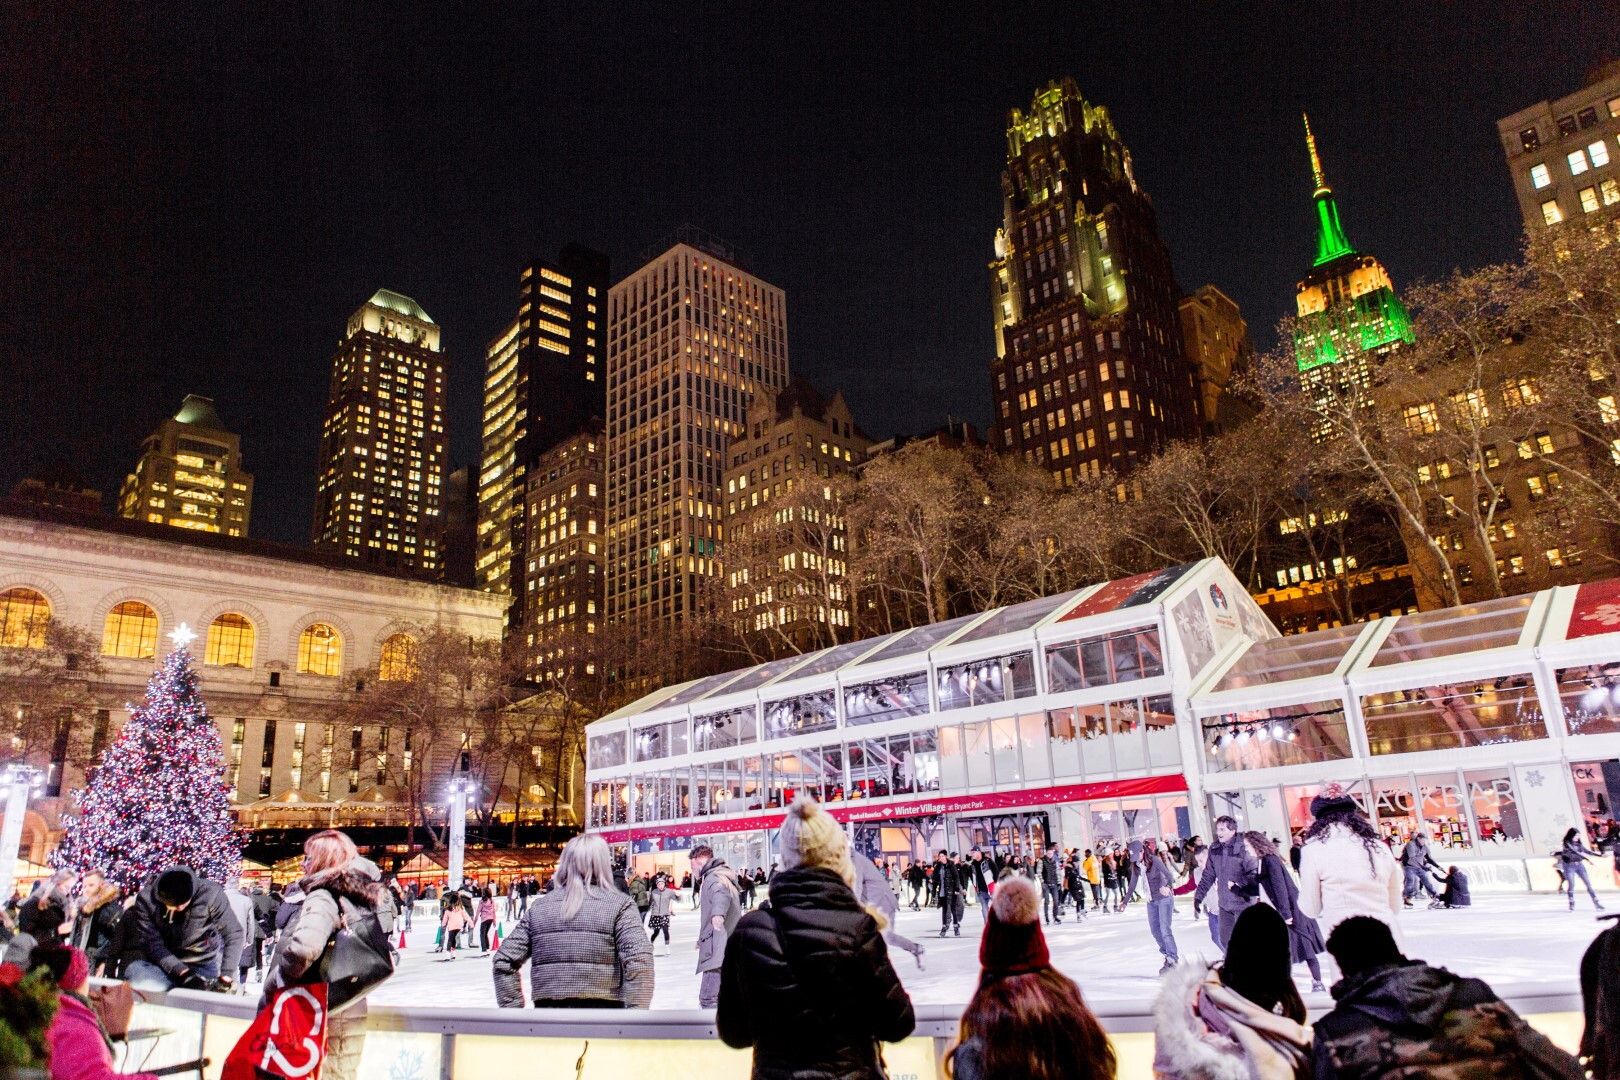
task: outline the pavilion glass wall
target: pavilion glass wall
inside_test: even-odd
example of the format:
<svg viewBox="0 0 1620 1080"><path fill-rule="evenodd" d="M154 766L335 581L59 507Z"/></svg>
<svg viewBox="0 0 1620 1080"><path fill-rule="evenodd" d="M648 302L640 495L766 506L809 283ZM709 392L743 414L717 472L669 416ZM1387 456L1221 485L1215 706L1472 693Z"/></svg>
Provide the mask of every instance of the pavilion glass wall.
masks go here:
<svg viewBox="0 0 1620 1080"><path fill-rule="evenodd" d="M1344 702L1339 698L1219 714L1200 719L1206 773L1220 773L1348 759L1353 755Z"/></svg>
<svg viewBox="0 0 1620 1080"><path fill-rule="evenodd" d="M1484 680L1403 689L1362 697L1362 710L1370 751L1374 756L1459 748L1546 738L1548 733L1531 674L1521 673Z"/></svg>
<svg viewBox="0 0 1620 1080"><path fill-rule="evenodd" d="M1360 780L1349 786L1351 795L1371 818L1378 833L1393 845L1403 844L1419 827L1428 833L1438 860L1448 856L1477 857L1512 857L1530 854L1512 769L1507 766L1401 773ZM1211 817L1229 813L1246 828L1251 827L1249 808L1267 804L1277 787L1211 790L1209 794ZM1296 836L1311 824L1309 805L1323 784L1281 785L1282 805L1290 832Z"/></svg>
<svg viewBox="0 0 1620 1080"><path fill-rule="evenodd" d="M1620 664L1611 663L1562 668L1557 671L1557 686L1566 725L1571 735L1613 734L1620 731Z"/></svg>

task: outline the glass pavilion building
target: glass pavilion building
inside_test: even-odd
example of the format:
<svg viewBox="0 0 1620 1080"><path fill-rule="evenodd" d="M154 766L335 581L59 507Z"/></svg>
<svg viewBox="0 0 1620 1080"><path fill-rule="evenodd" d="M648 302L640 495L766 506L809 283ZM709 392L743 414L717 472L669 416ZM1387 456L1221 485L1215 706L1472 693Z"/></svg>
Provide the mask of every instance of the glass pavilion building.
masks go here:
<svg viewBox="0 0 1620 1080"><path fill-rule="evenodd" d="M907 859L979 845L1022 853L1050 840L1081 848L1211 832L1208 821L1223 812L1279 838L1305 825L1309 800L1329 779L1350 784L1386 835L1399 840L1421 825L1436 840L1439 859L1469 863L1478 888L1520 888L1553 880L1549 855L1571 824L1612 817L1620 778L1620 581L1602 582L1282 638L1222 563L1208 560L663 688L588 728L589 825L644 868L684 868L684 850L706 842L736 867L770 866L783 807L801 792L814 795L850 827L860 850Z"/></svg>

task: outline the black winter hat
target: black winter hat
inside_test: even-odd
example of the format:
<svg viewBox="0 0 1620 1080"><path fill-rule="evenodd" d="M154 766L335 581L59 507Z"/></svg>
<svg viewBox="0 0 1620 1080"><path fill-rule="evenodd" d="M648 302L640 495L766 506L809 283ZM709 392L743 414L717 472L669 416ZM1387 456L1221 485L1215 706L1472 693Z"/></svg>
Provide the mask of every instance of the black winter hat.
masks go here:
<svg viewBox="0 0 1620 1080"><path fill-rule="evenodd" d="M193 899L195 886L192 871L182 867L176 867L162 873L158 878L155 892L158 900L165 905L178 906L189 903Z"/></svg>

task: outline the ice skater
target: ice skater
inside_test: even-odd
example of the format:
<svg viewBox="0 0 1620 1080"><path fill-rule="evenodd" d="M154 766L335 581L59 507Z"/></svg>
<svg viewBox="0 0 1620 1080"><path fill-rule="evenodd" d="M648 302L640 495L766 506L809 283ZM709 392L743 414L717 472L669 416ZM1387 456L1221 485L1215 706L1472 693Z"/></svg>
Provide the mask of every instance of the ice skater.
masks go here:
<svg viewBox="0 0 1620 1080"><path fill-rule="evenodd" d="M1216 844L1212 846L1195 894L1195 902L1204 902L1210 891L1215 890L1215 942L1224 952L1238 917L1245 909L1258 901L1260 873L1259 860L1246 848L1234 818L1222 814L1215 822Z"/></svg>
<svg viewBox="0 0 1620 1080"><path fill-rule="evenodd" d="M1158 974L1162 975L1179 964L1179 954L1173 931L1175 871L1166 856L1158 850L1156 838L1148 838L1143 843L1143 859L1148 897L1146 905L1149 927L1164 960Z"/></svg>
<svg viewBox="0 0 1620 1080"><path fill-rule="evenodd" d="M1260 860L1261 886L1272 905L1282 917L1289 930L1291 963L1305 963L1312 975L1312 992L1326 992L1318 956L1327 950L1317 922L1299 910L1299 889L1272 842L1260 831L1250 831L1244 835L1249 848Z"/></svg>
<svg viewBox="0 0 1620 1080"><path fill-rule="evenodd" d="M1600 858L1599 854L1587 848L1580 838L1579 831L1572 827L1567 830L1556 858L1563 873L1564 883L1567 893L1569 910L1573 911L1575 907L1575 878L1579 878L1584 885L1596 910L1605 910L1597 897L1586 868L1585 862L1588 857Z"/></svg>
<svg viewBox="0 0 1620 1080"><path fill-rule="evenodd" d="M895 918L898 908L898 899L890 888L882 870L878 869L872 860L860 854L853 854L856 873L855 892L860 902L870 910L881 914L885 924L881 934L889 945L906 951L913 955L919 969L924 968L923 955L925 947L895 931Z"/></svg>
<svg viewBox="0 0 1620 1080"><path fill-rule="evenodd" d="M1419 891L1426 893L1431 901L1438 900L1438 893L1430 881L1428 871L1430 867L1439 872L1443 872L1442 868L1433 857L1429 847L1427 833L1419 829L1407 842L1402 851L1400 858L1404 876L1403 902L1405 907L1411 907L1413 899Z"/></svg>
<svg viewBox="0 0 1620 1080"><path fill-rule="evenodd" d="M960 864L958 853L950 853L947 862L947 853L941 850L935 864L935 880L941 913L941 927L939 935L943 939L953 928L955 936L961 936L960 925L965 905L966 868Z"/></svg>

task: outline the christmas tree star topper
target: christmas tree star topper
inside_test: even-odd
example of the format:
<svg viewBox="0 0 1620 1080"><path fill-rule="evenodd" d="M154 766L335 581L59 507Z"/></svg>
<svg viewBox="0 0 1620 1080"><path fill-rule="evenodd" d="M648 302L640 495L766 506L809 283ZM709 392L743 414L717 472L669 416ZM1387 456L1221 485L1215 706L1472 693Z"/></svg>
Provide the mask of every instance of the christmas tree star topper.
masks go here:
<svg viewBox="0 0 1620 1080"><path fill-rule="evenodd" d="M185 622L181 622L168 636L177 648L187 648L191 642L196 639L196 635Z"/></svg>

